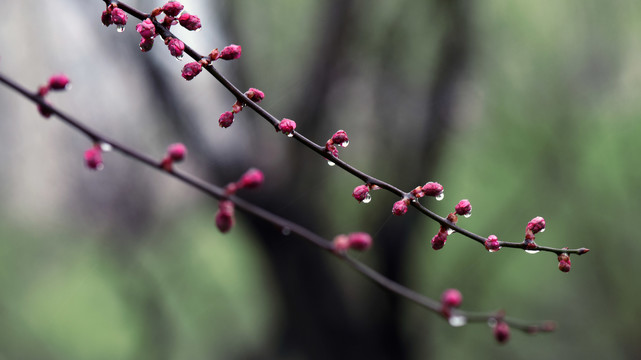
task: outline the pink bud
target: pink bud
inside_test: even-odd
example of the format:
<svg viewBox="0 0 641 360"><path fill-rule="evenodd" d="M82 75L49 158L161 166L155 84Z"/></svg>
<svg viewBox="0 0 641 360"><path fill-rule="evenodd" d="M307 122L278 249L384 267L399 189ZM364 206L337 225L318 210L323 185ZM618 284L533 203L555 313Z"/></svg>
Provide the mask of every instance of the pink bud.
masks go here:
<svg viewBox="0 0 641 360"><path fill-rule="evenodd" d="M392 211L393 214L397 216L401 216L405 214L406 213L408 209L407 204L407 200L403 199L394 203Z"/></svg>
<svg viewBox="0 0 641 360"><path fill-rule="evenodd" d="M331 142L327 142L326 145L326 149L330 154L336 158L340 157L339 156L339 153L337 147L333 144Z"/></svg>
<svg viewBox="0 0 641 360"><path fill-rule="evenodd" d="M240 102L241 101L236 101L232 107L232 113L239 113L243 108L245 106L244 103Z"/></svg>
<svg viewBox="0 0 641 360"><path fill-rule="evenodd" d="M64 90L69 84L69 80L67 76L63 74L59 74L57 75L51 76L49 80L49 87L54 90Z"/></svg>
<svg viewBox="0 0 641 360"><path fill-rule="evenodd" d="M455 289L447 289L442 293L441 298L442 305L449 308L454 307L458 307L461 305L462 301L462 295L459 290Z"/></svg>
<svg viewBox="0 0 641 360"><path fill-rule="evenodd" d="M497 236L493 235L489 235L487 239L484 244L486 249L491 252L495 252L501 249Z"/></svg>
<svg viewBox="0 0 641 360"><path fill-rule="evenodd" d="M296 123L292 120L285 118L284 117L279 124L279 130L284 134L288 135L293 134L293 133L296 128Z"/></svg>
<svg viewBox="0 0 641 360"><path fill-rule="evenodd" d="M510 329L508 324L503 321L498 320L496 324L493 329L493 333L496 339L499 343L504 343L508 341L510 336Z"/></svg>
<svg viewBox="0 0 641 360"><path fill-rule="evenodd" d="M95 146L85 151L84 156L85 163L87 167L93 170L100 170L103 166L102 159L101 150L99 146Z"/></svg>
<svg viewBox="0 0 641 360"><path fill-rule="evenodd" d="M200 63L198 62L190 62L185 65L182 70L182 77L188 81L192 79L202 71L202 67Z"/></svg>
<svg viewBox="0 0 641 360"><path fill-rule="evenodd" d="M127 14L121 9L119 8L113 8L111 12L111 20L113 24L122 26L126 25L128 18Z"/></svg>
<svg viewBox="0 0 641 360"><path fill-rule="evenodd" d="M172 27L170 26L177 24L178 22L174 17L167 15L163 18L162 23L162 25L168 30Z"/></svg>
<svg viewBox="0 0 641 360"><path fill-rule="evenodd" d="M191 31L193 31L197 30L201 28L201 22L199 18L199 17L190 14L186 12L183 12L179 18L178 20L179 20L180 25Z"/></svg>
<svg viewBox="0 0 641 360"><path fill-rule="evenodd" d="M424 192L426 196L433 196L437 197L444 193L444 189L442 185L436 182L428 182L422 187L422 191Z"/></svg>
<svg viewBox="0 0 641 360"><path fill-rule="evenodd" d="M148 18L142 22L136 25L136 31L139 32L142 37L143 38L148 39L153 38L156 34L155 27L152 21Z"/></svg>
<svg viewBox="0 0 641 360"><path fill-rule="evenodd" d="M526 228L527 230L531 230L533 234L544 231L546 226L545 221L543 217L538 216L534 218L528 223Z"/></svg>
<svg viewBox="0 0 641 360"><path fill-rule="evenodd" d="M250 168L245 174L244 173L238 183L239 187L246 188L256 188L260 186L264 181L264 174L259 170L254 168Z"/></svg>
<svg viewBox="0 0 641 360"><path fill-rule="evenodd" d="M231 44L223 49L220 54L220 58L224 59L225 60L231 60L240 58L241 54L241 46L233 44Z"/></svg>
<svg viewBox="0 0 641 360"><path fill-rule="evenodd" d="M463 199L465 200L461 200L455 207L455 210L456 214L461 215L468 217L471 213L472 209L471 203L466 199Z"/></svg>
<svg viewBox="0 0 641 360"><path fill-rule="evenodd" d="M359 203L366 199L368 197L370 189L367 185L360 185L354 188L352 195Z"/></svg>
<svg viewBox="0 0 641 360"><path fill-rule="evenodd" d="M337 252L345 252L350 246L350 244L349 237L345 235L342 234L337 236L333 239L333 243L334 251Z"/></svg>
<svg viewBox="0 0 641 360"><path fill-rule="evenodd" d="M250 88L245 94L249 99L257 103L258 103L264 99L264 94L261 90L254 88Z"/></svg>
<svg viewBox="0 0 641 360"><path fill-rule="evenodd" d="M224 233L228 232L233 226L235 221L234 218L234 205L231 201L226 200L219 202L219 209L215 216L216 225L221 232Z"/></svg>
<svg viewBox="0 0 641 360"><path fill-rule="evenodd" d="M167 43L168 48L172 56L179 57L183 56L183 52L185 47L184 43L180 40L176 38L171 38Z"/></svg>
<svg viewBox="0 0 641 360"><path fill-rule="evenodd" d="M568 273L571 269L571 265L570 256L566 253L561 253L558 257L559 264L558 266L560 271Z"/></svg>
<svg viewBox="0 0 641 360"><path fill-rule="evenodd" d="M146 38L142 37L140 42L139 47L142 52L147 52L151 50L153 46L154 42L154 39L152 38Z"/></svg>
<svg viewBox="0 0 641 360"><path fill-rule="evenodd" d="M104 10L106 11L103 11L101 17L101 21L103 24L104 25L108 27L109 26L114 23L113 22L111 17L111 13L112 12Z"/></svg>
<svg viewBox="0 0 641 360"><path fill-rule="evenodd" d="M338 130L332 137L332 142L343 147L347 147L348 143L349 145L349 140L347 134L344 130Z"/></svg>
<svg viewBox="0 0 641 360"><path fill-rule="evenodd" d="M38 103L37 108L38 110L43 117L48 118L52 115L52 112L49 107L43 106L39 104ZM45 103L46 103L48 104L49 103L45 101Z"/></svg>
<svg viewBox="0 0 641 360"><path fill-rule="evenodd" d="M169 1L162 7L162 11L168 16L174 17L178 15L183 9L184 7L180 2L176 1Z"/></svg>
<svg viewBox="0 0 641 360"><path fill-rule="evenodd" d="M357 250L362 251L366 250L370 248L372 244L372 239L370 235L364 232L355 232L348 235L349 244L350 248Z"/></svg>
<svg viewBox="0 0 641 360"><path fill-rule="evenodd" d="M444 245L447 240L448 235L446 230L444 231L441 229L431 240L431 245L434 250L438 250L442 249Z"/></svg>
<svg viewBox="0 0 641 360"><path fill-rule="evenodd" d="M225 128L230 127L233 122L234 118L234 114L229 111L225 111L227 112L222 113L219 118L219 126Z"/></svg>
<svg viewBox="0 0 641 360"><path fill-rule="evenodd" d="M170 159L175 162L178 162L183 161L186 156L187 152L187 149L184 144L180 143L174 143L176 144L172 144L168 147L168 151L167 154Z"/></svg>

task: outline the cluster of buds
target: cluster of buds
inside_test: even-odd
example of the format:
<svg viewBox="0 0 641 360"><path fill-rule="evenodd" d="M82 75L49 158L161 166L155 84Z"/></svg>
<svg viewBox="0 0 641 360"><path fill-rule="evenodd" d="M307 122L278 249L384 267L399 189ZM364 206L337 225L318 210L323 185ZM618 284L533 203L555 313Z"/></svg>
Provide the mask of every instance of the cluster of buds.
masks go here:
<svg viewBox="0 0 641 360"><path fill-rule="evenodd" d="M349 144L349 139L347 133L343 130L338 130L326 143L325 148L326 152L332 155L333 157L338 158L339 153L338 152L337 146L342 146L340 147L346 148ZM333 164L330 160L330 165L334 165Z"/></svg>
<svg viewBox="0 0 641 360"><path fill-rule="evenodd" d="M447 289L442 293L441 298L441 306L442 304L441 312L444 317L448 319L452 317L452 309L457 308L461 305L462 301L462 295L459 290L455 289Z"/></svg>
<svg viewBox="0 0 641 360"><path fill-rule="evenodd" d="M430 196L434 197L438 202L444 198L444 189L442 185L436 182L429 182L422 186L419 186L412 190L410 193L418 199L426 196Z"/></svg>
<svg viewBox="0 0 641 360"><path fill-rule="evenodd" d="M362 251L366 250L370 248L372 244L372 239L370 235L366 233L362 232L356 232L346 235L342 234L335 237L333 241L333 247L335 252L341 254L345 253L348 249L352 249Z"/></svg>
<svg viewBox="0 0 641 360"><path fill-rule="evenodd" d="M201 72L203 66L207 66L218 59L231 60L239 58L241 54L241 46L232 44L225 47L221 52L216 47L208 56L204 57L198 61L187 63L182 70L182 75L184 79L191 80ZM261 95L263 93L259 91Z"/></svg>
<svg viewBox="0 0 641 360"><path fill-rule="evenodd" d="M251 189L259 187L264 183L264 175L259 169L251 168L243 174L239 180L228 184L225 188L226 195L232 195L241 189ZM234 217L234 203L228 200L223 200L219 202L219 208L215 216L216 225L221 232L224 233L228 232L233 226L235 222Z"/></svg>
<svg viewBox="0 0 641 360"><path fill-rule="evenodd" d="M67 76L63 74L58 74L50 77L47 84L39 87L38 90L38 94L42 99L48 94L50 90L59 91L63 90L67 90L71 88L70 82ZM39 104L37 107L39 112L43 117L48 118L51 116L51 110L47 106L43 106Z"/></svg>
<svg viewBox="0 0 641 360"><path fill-rule="evenodd" d="M471 213L472 209L471 203L466 199L462 199L455 207L455 212L448 214L447 221L455 226L458 220L458 216L464 216L468 218ZM447 240L448 235L454 232L452 228L444 224L440 226L439 232L431 239L431 245L434 250L438 250L442 248Z"/></svg>
<svg viewBox="0 0 641 360"><path fill-rule="evenodd" d="M101 19L102 22L105 26L116 25L118 32L123 32L125 28L128 18L127 14L121 9L116 6L118 4L112 3L107 6L106 10L102 12Z"/></svg>
<svg viewBox="0 0 641 360"><path fill-rule="evenodd" d="M240 112L246 105L243 100L238 99L233 105L231 111L226 111L222 113L219 117L219 126L225 128L230 127L234 120L234 115ZM244 93L247 98L256 103L260 103L265 97L264 92L255 88L251 88Z"/></svg>
<svg viewBox="0 0 641 360"><path fill-rule="evenodd" d="M524 243L526 251L536 252L534 251L538 247L534 240L535 240L535 234L540 232L544 232L546 224L543 217L537 216L528 223L526 227Z"/></svg>
<svg viewBox="0 0 641 360"><path fill-rule="evenodd" d="M179 162L183 161L186 156L187 152L187 148L181 143L176 143L170 145L167 150L167 153L161 162L160 166L166 171L171 172L173 168L173 162Z"/></svg>

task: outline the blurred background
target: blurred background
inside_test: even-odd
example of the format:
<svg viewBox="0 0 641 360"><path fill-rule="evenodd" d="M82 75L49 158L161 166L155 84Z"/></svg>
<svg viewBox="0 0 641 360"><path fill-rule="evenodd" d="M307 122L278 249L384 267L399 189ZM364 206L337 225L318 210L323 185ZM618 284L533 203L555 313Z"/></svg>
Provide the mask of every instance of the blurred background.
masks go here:
<svg viewBox="0 0 641 360"><path fill-rule="evenodd" d="M116 154L106 154L104 171L91 172L81 162L91 141L54 119L44 120L29 101L0 87L0 139L4 147L0 165L0 354L1 359L530 359L534 358L637 359L641 357L638 296L641 292L638 231L640 169L636 162L640 151L641 87L641 4L635 1L547 0L533 2L442 0L365 1L357 0L184 1L185 10L202 18L203 30L194 34L177 27L172 30L201 53L233 43L243 45L242 59L215 65L241 89L256 87L267 93L262 105L276 116L293 118L304 135L322 144L338 129L346 130L352 142L339 156L358 168L407 191L430 180L445 184L445 200L422 199L428 207L445 216L464 197L474 205L473 216L459 224L480 235L496 234L501 240L522 241L526 223L536 215L546 217L548 231L536 237L538 244L556 247L590 247L589 255L572 257L572 272L560 273L553 253L530 255L510 248L491 255L471 240L453 234L443 250L434 252L428 244L438 225L413 211L400 218L389 213L395 197L378 190L369 204L356 204L350 193L361 182L284 136L246 109L228 130L217 127L218 116L236 100L205 72L188 83L180 77L181 66L158 40L151 53L140 54L133 17L122 34L100 24L103 1L22 0L3 3L4 19L0 24L0 72L34 90L52 74L64 72L72 79L72 91L48 95L48 100L103 133L160 159L169 143L184 142L190 151L182 168L221 186L236 179L250 166L264 170L266 186L239 195L330 238L340 233L365 230L375 237L372 251L356 256L389 277L435 299L450 286L461 290L466 311L505 310L509 315L527 320L556 320L557 332L532 336L514 331L508 344L499 346L484 323L452 328L441 317L382 290L328 254L257 219L238 213L237 225L228 235L219 234L212 219L218 203L151 169ZM146 12L163 3L131 0L130 4Z"/></svg>

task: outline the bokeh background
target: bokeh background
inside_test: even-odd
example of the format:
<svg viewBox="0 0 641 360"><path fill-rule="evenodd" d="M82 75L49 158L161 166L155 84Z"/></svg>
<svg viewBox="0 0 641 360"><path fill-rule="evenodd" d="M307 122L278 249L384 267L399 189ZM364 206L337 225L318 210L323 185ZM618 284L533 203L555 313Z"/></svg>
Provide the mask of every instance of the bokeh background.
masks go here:
<svg viewBox="0 0 641 360"><path fill-rule="evenodd" d="M641 293L638 231L641 134L641 5L638 1L546 0L533 2L448 0L268 0L184 1L185 10L202 18L203 30L194 34L175 27L176 33L202 53L234 42L243 46L243 58L216 66L241 88L258 87L267 93L263 106L277 116L295 119L301 132L321 144L338 129L346 129L352 141L340 156L362 170L407 190L434 179L446 186L444 201L422 200L443 216L463 197L473 202L473 216L459 223L477 233L520 242L527 222L536 215L546 217L548 230L536 238L541 245L591 248L590 254L572 258L572 272L560 273L553 253L530 255L509 248L491 255L471 240L453 234L443 250L434 252L428 244L438 225L413 211L402 217L391 217L392 195L374 191L371 204L357 204L349 194L359 181L281 135L246 109L229 130L217 127L217 119L235 100L205 73L188 83L180 77L181 63L172 58L159 40L151 53L140 54L134 18L122 34L100 24L103 1L22 0L4 3L0 34L0 71L34 90L52 74L63 72L73 80L71 92L50 94L49 101L108 135L160 159L169 143L183 141L191 152L181 167L219 185L235 180L250 166L260 167L267 177L264 188L241 195L328 238L351 231L366 231L374 235L375 247L358 257L384 274L433 298L450 286L462 290L465 310L506 310L509 315L529 320L556 320L558 332L530 336L515 331L506 346L495 343L489 327L480 323L453 329L442 318L386 292L296 236L286 236L270 225L240 213L232 233L220 235L212 220L218 204L170 178L116 154L106 154L104 171L92 172L83 167L82 154L91 142L54 119L44 120L31 103L5 88L0 88L0 313L0 359L19 359L532 359L536 358L633 359L641 358L638 297ZM163 3L131 0L130 4L147 11Z"/></svg>

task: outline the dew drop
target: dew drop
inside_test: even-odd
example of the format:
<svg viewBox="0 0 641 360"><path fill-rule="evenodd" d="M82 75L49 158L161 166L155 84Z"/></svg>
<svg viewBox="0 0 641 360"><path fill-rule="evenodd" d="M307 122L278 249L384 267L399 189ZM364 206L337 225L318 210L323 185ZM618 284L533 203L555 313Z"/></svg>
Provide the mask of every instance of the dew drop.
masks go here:
<svg viewBox="0 0 641 360"><path fill-rule="evenodd" d="M341 147L345 148L349 146L349 141L344 141L346 142L341 143Z"/></svg>
<svg viewBox="0 0 641 360"><path fill-rule="evenodd" d="M101 142L99 146L100 146L101 151L106 152L108 152L112 151L113 148L111 144L105 142Z"/></svg>
<svg viewBox="0 0 641 360"><path fill-rule="evenodd" d="M438 201L440 201L444 199L444 192L442 192L434 198Z"/></svg>
<svg viewBox="0 0 641 360"><path fill-rule="evenodd" d="M201 28L196 29L194 32L200 32L202 30L202 26Z"/></svg>
<svg viewBox="0 0 641 360"><path fill-rule="evenodd" d="M464 217L467 218L471 217L471 211L470 213L464 214Z"/></svg>
<svg viewBox="0 0 641 360"><path fill-rule="evenodd" d="M447 234L450 235L455 232L455 230L451 228L448 228L447 230Z"/></svg>
<svg viewBox="0 0 641 360"><path fill-rule="evenodd" d="M539 252L539 250L525 250L526 253L531 254L535 254Z"/></svg>
<svg viewBox="0 0 641 360"><path fill-rule="evenodd" d="M183 57L184 59L184 54L181 54L175 57L177 59L175 60L182 61Z"/></svg>
<svg viewBox="0 0 641 360"><path fill-rule="evenodd" d="M116 31L120 33L124 32L125 28L125 25L117 25L116 27Z"/></svg>
<svg viewBox="0 0 641 360"><path fill-rule="evenodd" d="M291 229L287 227L283 227L281 230L281 233L285 236L287 236L291 234Z"/></svg>
<svg viewBox="0 0 641 360"><path fill-rule="evenodd" d="M491 253L493 253L498 251L502 248L500 247L496 249L489 249L487 250Z"/></svg>
<svg viewBox="0 0 641 360"><path fill-rule="evenodd" d="M463 326L467 323L467 319L465 316L459 315L453 315L449 317L448 321L451 326L455 327L459 327Z"/></svg>
<svg viewBox="0 0 641 360"><path fill-rule="evenodd" d="M493 328L497 323L497 320L494 318L489 318L487 322L488 326Z"/></svg>
<svg viewBox="0 0 641 360"><path fill-rule="evenodd" d="M541 233L545 232L545 228L544 228L539 231Z"/></svg>
<svg viewBox="0 0 641 360"><path fill-rule="evenodd" d="M287 133L287 137L291 138L292 137L295 135L293 133L289 133L288 135Z"/></svg>
<svg viewBox="0 0 641 360"><path fill-rule="evenodd" d="M328 159L327 164L330 166L335 166L335 163L329 160Z"/></svg>
<svg viewBox="0 0 641 360"><path fill-rule="evenodd" d="M72 89L72 85L69 81L65 86L64 90L65 89L67 91L71 90Z"/></svg>
<svg viewBox="0 0 641 360"><path fill-rule="evenodd" d="M361 202L366 204L371 202L372 198L370 194L368 193L365 197Z"/></svg>
<svg viewBox="0 0 641 360"><path fill-rule="evenodd" d="M104 169L104 164L101 163L97 165L95 169L91 169L95 171L100 171Z"/></svg>

